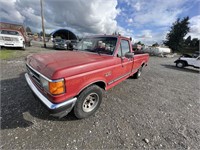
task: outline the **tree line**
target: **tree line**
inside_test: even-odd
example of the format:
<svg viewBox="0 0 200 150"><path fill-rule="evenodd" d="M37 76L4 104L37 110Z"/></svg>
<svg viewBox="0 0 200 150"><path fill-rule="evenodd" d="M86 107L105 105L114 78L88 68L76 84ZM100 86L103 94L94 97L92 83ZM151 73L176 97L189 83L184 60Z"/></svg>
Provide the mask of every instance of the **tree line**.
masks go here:
<svg viewBox="0 0 200 150"><path fill-rule="evenodd" d="M200 39L196 38L191 39L191 36L188 36L185 40L184 38L190 30L189 23L189 17L184 17L182 20L179 18L173 23L168 34L166 35L166 39L163 43L167 46L172 49L173 52L182 52L186 47L189 48L195 48L195 50L198 50L199 46L199 40Z"/></svg>
<svg viewBox="0 0 200 150"><path fill-rule="evenodd" d="M200 40L197 38L193 38L192 40L191 36L188 36L185 40L185 37L188 33L190 31L189 22L189 17L186 17L181 20L179 17L175 22L174 22L170 28L170 29L166 36L166 40L164 41L163 42L164 45L167 46L172 49L172 52L178 52L182 53L187 52L191 53L195 51L199 50L200 46L199 48ZM154 47L156 47L160 46L157 42L151 45ZM143 46L144 44L140 41L136 43Z"/></svg>

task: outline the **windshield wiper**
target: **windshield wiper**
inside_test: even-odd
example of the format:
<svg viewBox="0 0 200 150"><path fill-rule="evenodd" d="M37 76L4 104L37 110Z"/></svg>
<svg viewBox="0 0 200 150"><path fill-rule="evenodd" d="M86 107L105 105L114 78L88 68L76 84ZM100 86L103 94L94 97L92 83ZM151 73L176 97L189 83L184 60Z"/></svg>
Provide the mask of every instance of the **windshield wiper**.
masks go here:
<svg viewBox="0 0 200 150"><path fill-rule="evenodd" d="M101 54L99 50L91 49L84 49L84 51L93 52L94 53L98 53L100 55Z"/></svg>
<svg viewBox="0 0 200 150"><path fill-rule="evenodd" d="M100 50L95 51L100 55L101 55Z"/></svg>
<svg viewBox="0 0 200 150"><path fill-rule="evenodd" d="M73 50L78 50L76 51L80 50L77 48L73 48Z"/></svg>
<svg viewBox="0 0 200 150"><path fill-rule="evenodd" d="M84 49L84 51L93 52L97 52L93 49Z"/></svg>
<svg viewBox="0 0 200 150"><path fill-rule="evenodd" d="M91 51L91 49L84 49L84 51Z"/></svg>

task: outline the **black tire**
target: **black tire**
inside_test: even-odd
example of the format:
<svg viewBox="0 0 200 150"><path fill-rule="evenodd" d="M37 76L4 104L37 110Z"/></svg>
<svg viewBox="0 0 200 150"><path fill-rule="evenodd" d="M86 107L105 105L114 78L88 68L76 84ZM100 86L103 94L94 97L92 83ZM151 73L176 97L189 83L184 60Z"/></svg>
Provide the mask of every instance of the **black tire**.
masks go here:
<svg viewBox="0 0 200 150"><path fill-rule="evenodd" d="M186 65L187 64L183 61L180 61L176 62L176 67L180 68L184 68Z"/></svg>
<svg viewBox="0 0 200 150"><path fill-rule="evenodd" d="M99 86L95 85L92 85L88 87L83 91L81 93L78 97L78 99L73 109L74 113L75 116L80 119L86 118L94 114L100 106L102 100L102 96L103 92L101 88Z"/></svg>
<svg viewBox="0 0 200 150"><path fill-rule="evenodd" d="M25 50L26 49L26 45L24 41L23 43L23 47L20 49Z"/></svg>
<svg viewBox="0 0 200 150"><path fill-rule="evenodd" d="M136 80L137 79L141 77L142 69L144 67L141 66L138 70L133 76Z"/></svg>

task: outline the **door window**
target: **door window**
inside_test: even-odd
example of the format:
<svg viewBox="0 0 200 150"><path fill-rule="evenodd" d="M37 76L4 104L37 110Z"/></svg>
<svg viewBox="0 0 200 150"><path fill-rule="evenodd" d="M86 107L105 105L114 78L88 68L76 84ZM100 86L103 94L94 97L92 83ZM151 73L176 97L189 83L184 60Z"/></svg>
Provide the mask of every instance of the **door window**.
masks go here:
<svg viewBox="0 0 200 150"><path fill-rule="evenodd" d="M118 50L118 57L123 57L128 51L129 53L130 48L129 47L129 42L126 40L121 40L120 46Z"/></svg>

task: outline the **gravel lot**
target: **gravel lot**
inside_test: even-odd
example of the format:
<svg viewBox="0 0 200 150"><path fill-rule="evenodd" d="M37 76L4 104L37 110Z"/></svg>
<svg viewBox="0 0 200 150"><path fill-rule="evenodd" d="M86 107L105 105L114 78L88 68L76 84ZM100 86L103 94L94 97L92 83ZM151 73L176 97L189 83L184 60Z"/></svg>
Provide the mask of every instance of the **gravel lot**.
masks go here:
<svg viewBox="0 0 200 150"><path fill-rule="evenodd" d="M199 70L191 68L177 69L173 62L177 58L165 58L151 57L149 64L144 70L141 78L137 80L130 78L120 84L112 89L106 92L101 106L97 113L92 117L82 120L78 120L71 114L64 118L58 119L51 117L39 102L34 99L24 79L25 66L24 55L38 51L43 52L42 48L29 47L24 53L23 57L16 58L8 61L1 61L1 149L80 149L200 149L200 81Z"/></svg>

